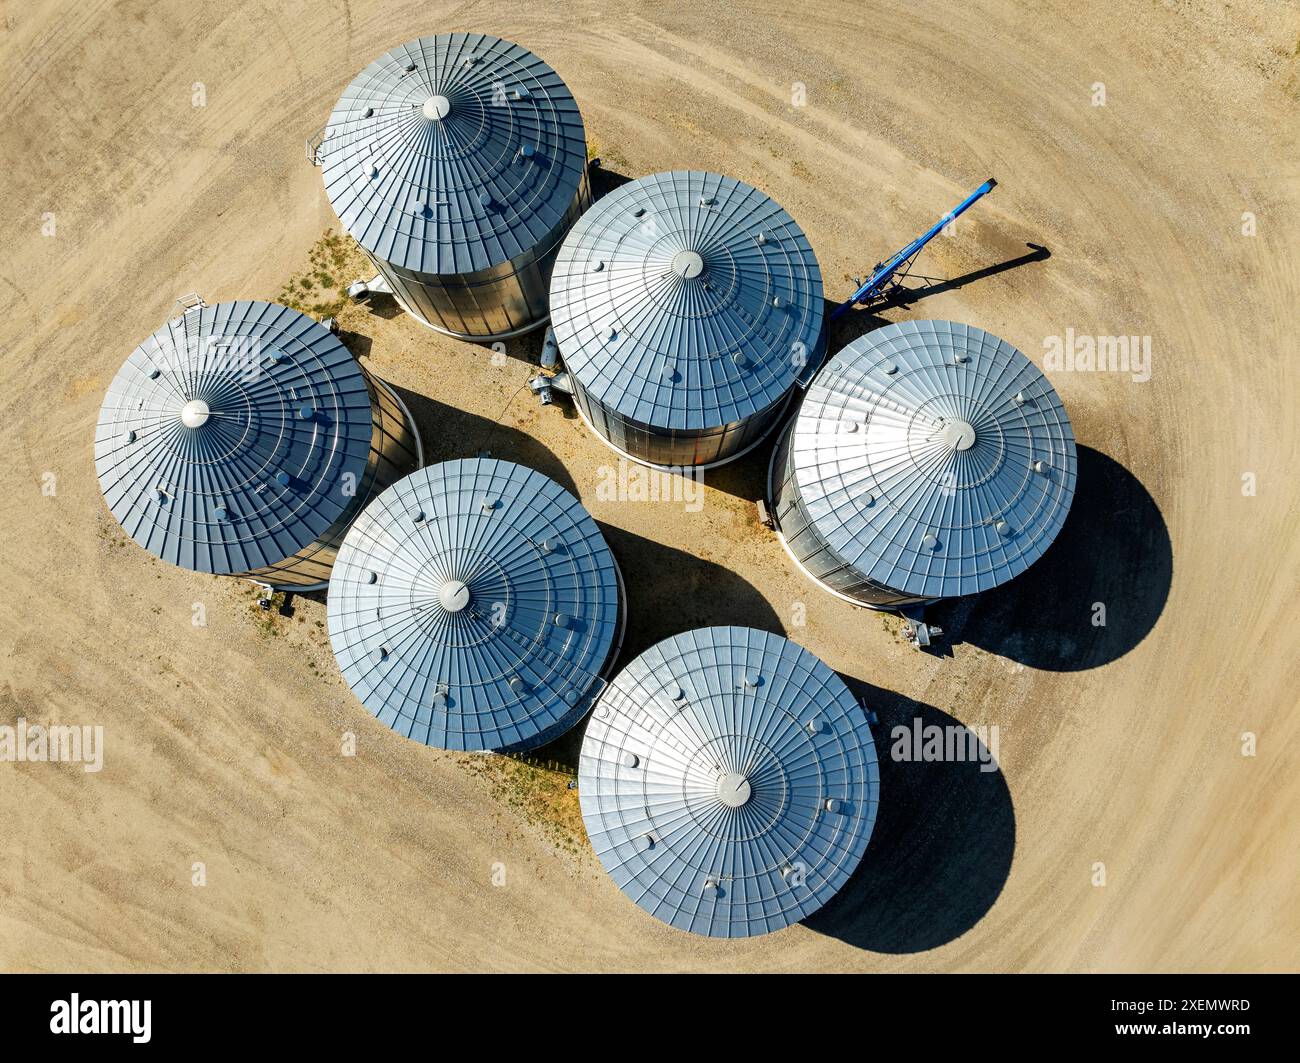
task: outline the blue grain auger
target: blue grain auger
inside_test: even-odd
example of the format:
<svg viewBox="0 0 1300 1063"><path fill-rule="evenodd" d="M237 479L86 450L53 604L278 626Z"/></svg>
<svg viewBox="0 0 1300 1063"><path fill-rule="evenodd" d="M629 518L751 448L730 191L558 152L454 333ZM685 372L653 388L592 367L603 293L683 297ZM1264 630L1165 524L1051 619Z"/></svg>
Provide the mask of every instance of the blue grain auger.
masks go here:
<svg viewBox="0 0 1300 1063"><path fill-rule="evenodd" d="M947 226L997 185L997 181L991 177L957 206L942 217L932 228L897 252L886 261L875 265L868 280L857 289L851 298L836 308L829 317L834 321L853 305L862 304L883 293L890 293L901 286L901 280L907 276L913 262L927 244Z"/></svg>

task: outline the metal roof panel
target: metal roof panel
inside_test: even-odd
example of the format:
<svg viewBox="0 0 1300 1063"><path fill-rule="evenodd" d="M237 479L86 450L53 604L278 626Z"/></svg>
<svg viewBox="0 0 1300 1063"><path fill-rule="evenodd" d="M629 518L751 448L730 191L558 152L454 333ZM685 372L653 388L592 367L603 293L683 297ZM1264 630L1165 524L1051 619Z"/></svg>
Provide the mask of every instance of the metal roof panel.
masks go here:
<svg viewBox="0 0 1300 1063"><path fill-rule="evenodd" d="M381 493L353 523L335 561L328 599L329 634L340 669L357 696L376 717L404 735L437 747L461 750L513 750L533 747L554 738L579 720L597 693L622 620L617 567L597 524L574 497L543 474L510 462L478 458L446 462L417 471Z"/></svg>
<svg viewBox="0 0 1300 1063"><path fill-rule="evenodd" d="M779 636L744 627L715 627L688 631L656 644L629 664L604 690L589 721L580 759L579 794L588 835L605 869L628 896L649 913L680 929L716 937L743 937L775 931L818 910L848 881L868 845L879 803L879 769L867 715L837 674L810 652Z"/></svg>
<svg viewBox="0 0 1300 1063"><path fill-rule="evenodd" d="M342 343L315 320L286 307L261 301L238 301L194 308L165 324L137 347L112 381L100 411L95 440L95 464L100 487L111 512L130 536L160 558L195 571L240 575L283 561L318 539L350 508L366 471L372 435L372 402L365 374Z"/></svg>

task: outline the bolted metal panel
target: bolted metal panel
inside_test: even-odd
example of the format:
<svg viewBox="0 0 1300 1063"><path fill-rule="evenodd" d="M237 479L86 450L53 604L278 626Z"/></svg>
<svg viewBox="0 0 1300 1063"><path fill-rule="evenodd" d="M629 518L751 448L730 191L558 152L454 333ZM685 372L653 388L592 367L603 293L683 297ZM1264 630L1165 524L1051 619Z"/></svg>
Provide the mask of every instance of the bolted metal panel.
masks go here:
<svg viewBox="0 0 1300 1063"><path fill-rule="evenodd" d="M801 228L775 201L743 182L711 173L674 171L631 181L598 201L578 222L563 243L551 282L551 318L560 352L575 387L575 399L587 422L617 450L656 465L704 465L732 459L753 445L772 427L800 378L810 373L823 353L823 295L819 265Z"/></svg>
<svg viewBox="0 0 1300 1063"><path fill-rule="evenodd" d="M810 652L779 636L741 626L691 630L658 643L629 664L604 690L589 721L580 756L579 794L586 829L597 855L618 886L648 913L680 929L716 937L743 937L774 931L806 917L830 900L854 872L867 846L877 814L880 787L877 756L866 714L837 674Z"/></svg>
<svg viewBox="0 0 1300 1063"><path fill-rule="evenodd" d="M590 200L584 127L574 98L555 71L526 49L497 37L454 33L420 38L386 52L355 77L334 108L317 151L327 194L342 224L373 261L405 309L430 326L462 337L487 338L522 331L546 319L549 274L563 237Z"/></svg>
<svg viewBox="0 0 1300 1063"><path fill-rule="evenodd" d="M808 574L836 592L870 605L896 606L985 591L1025 571L1051 544L1069 512L1077 476L1076 446L1068 417L1049 381L1018 349L979 328L943 321L919 321L888 325L857 339L832 358L815 378L773 460L772 510L789 552Z"/></svg>
<svg viewBox="0 0 1300 1063"><path fill-rule="evenodd" d="M586 713L620 641L622 605L617 566L596 522L573 496L540 472L496 459L465 459L429 466L393 485L369 505L349 530L329 582L328 621L331 642L343 676L372 715L406 737L445 749L516 751L539 746L567 731Z"/></svg>
<svg viewBox="0 0 1300 1063"><path fill-rule="evenodd" d="M419 466L419 442L406 411L382 383L372 379L331 331L294 309L261 301L237 301L209 306L199 303L159 329L134 350L111 384L99 414L94 457L100 486L111 513L133 539L160 558L195 571L253 577L281 586L305 586L325 580L347 522L376 491Z"/></svg>

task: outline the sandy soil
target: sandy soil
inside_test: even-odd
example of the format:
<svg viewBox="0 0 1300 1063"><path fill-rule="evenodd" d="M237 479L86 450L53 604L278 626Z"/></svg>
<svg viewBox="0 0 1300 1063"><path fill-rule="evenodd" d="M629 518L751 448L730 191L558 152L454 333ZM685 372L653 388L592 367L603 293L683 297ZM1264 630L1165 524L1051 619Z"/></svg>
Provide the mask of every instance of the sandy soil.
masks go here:
<svg viewBox="0 0 1300 1063"><path fill-rule="evenodd" d="M568 2L561 14L536 3L7 3L0 66L4 203L0 339L0 718L103 725L105 768L0 763L0 969L1293 970L1300 966L1296 444L1298 8L1283 2L824 3L797 17L798 4ZM1001 771L886 762L882 816L862 870L841 900L806 924L747 943L699 940L660 925L623 898L585 848L539 821L496 767L408 744L368 717L336 674L316 600L264 623L241 584L176 571L121 538L96 489L91 441L102 392L131 348L171 314L176 295L274 298L334 219L302 147L357 69L413 35L461 29L493 32L533 47L569 81L606 168L630 176L676 167L713 168L759 185L785 205L809 233L833 297L990 174L1002 185L921 261L937 284L1047 248L1051 256L938 289L880 317L948 317L990 328L1041 362L1046 337L1065 333L1151 336L1153 374L1053 372L1081 444L1080 492L1066 533L1038 567L1002 591L940 611L952 637L944 654L923 656L900 643L896 622L839 603L791 573L778 543L754 519L764 457L713 475L704 508L599 500L595 485L612 456L572 418L521 393L537 341L516 343L501 366L484 349L438 338L408 319L349 308L343 323L370 366L412 395L435 459L484 450L533 464L574 488L604 524L630 578L629 654L686 626L740 621L787 632L858 684L888 728L912 720L999 726ZM339 755L343 732L358 734L358 756Z"/></svg>

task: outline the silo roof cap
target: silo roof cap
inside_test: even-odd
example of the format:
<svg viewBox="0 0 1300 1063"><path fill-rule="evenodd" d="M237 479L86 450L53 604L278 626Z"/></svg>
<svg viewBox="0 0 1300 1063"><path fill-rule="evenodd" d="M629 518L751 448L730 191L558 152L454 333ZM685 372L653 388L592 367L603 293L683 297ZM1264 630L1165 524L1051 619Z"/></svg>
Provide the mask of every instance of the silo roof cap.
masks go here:
<svg viewBox="0 0 1300 1063"><path fill-rule="evenodd" d="M131 538L162 559L192 570L222 574L242 574L286 560L321 537L353 504L364 487L372 436L372 401L366 377L352 355L328 329L293 309L263 301L239 301L195 307L161 327L135 349L112 381L100 411L95 440L95 464L100 487L111 512ZM317 412L309 421L296 415L305 402Z"/></svg>
<svg viewBox="0 0 1300 1063"><path fill-rule="evenodd" d="M583 179L587 163L583 122L571 93L553 69L527 49L495 37L454 33L423 37L392 49L366 67L344 91L329 119L319 151L326 194L345 228L362 247L381 259L408 270L428 274L468 274L492 268L533 249L564 220Z"/></svg>
<svg viewBox="0 0 1300 1063"><path fill-rule="evenodd" d="M621 602L616 564L598 526L577 499L543 474L510 462L476 457L423 468L386 489L361 513L348 532L333 568L328 599L328 630L341 673L370 712L400 734L432 746L460 750L514 750L535 747L566 731L588 709L619 630Z"/></svg>
<svg viewBox="0 0 1300 1063"><path fill-rule="evenodd" d="M706 172L672 171L631 181L602 198L577 221L561 248L551 282L551 319L565 366L583 390L601 404L634 421L657 428L699 430L730 424L768 409L810 372L822 350L823 294L819 267L807 238L792 217L767 195L738 180Z"/></svg>
<svg viewBox="0 0 1300 1063"><path fill-rule="evenodd" d="M818 533L842 559L879 584L922 598L951 597L984 591L1025 571L1050 545L1066 520L1075 489L1078 463L1073 432L1062 403L1043 373L1011 344L978 328L945 321L914 321L885 326L858 338L833 357L813 381L794 422L790 454L799 498Z"/></svg>

